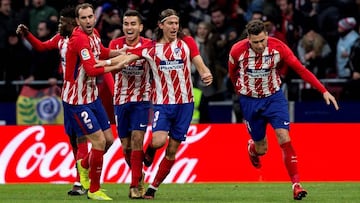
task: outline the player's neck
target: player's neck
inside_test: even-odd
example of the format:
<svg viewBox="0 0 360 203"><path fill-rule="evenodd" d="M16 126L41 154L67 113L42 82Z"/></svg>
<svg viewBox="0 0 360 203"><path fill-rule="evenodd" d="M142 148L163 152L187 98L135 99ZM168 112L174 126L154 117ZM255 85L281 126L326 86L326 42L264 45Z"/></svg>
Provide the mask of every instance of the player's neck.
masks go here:
<svg viewBox="0 0 360 203"><path fill-rule="evenodd" d="M135 38L134 40L130 40L126 39L126 45L133 47L134 47L139 43L140 39L140 37Z"/></svg>

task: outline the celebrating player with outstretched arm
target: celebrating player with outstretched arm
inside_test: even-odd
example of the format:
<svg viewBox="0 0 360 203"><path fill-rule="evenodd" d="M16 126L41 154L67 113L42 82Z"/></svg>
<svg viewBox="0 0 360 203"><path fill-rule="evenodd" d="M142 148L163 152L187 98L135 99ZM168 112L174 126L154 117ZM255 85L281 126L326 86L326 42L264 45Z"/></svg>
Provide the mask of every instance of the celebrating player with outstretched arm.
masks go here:
<svg viewBox="0 0 360 203"><path fill-rule="evenodd" d="M246 27L248 38L234 44L230 52L228 65L230 78L235 88L236 93L240 95L239 101L247 127L251 137L248 143L248 151L251 162L257 168L261 168L260 156L264 155L267 151L266 127L269 122L274 129L283 153L285 165L293 185L293 199L300 200L307 195L307 191L301 187L297 164L297 157L295 151L292 146L289 134L289 121L288 103L280 89L281 82L279 72L282 62L295 70L303 79L311 84L322 93L327 104L333 103L336 110L339 108L335 99L316 78L313 74L304 67L285 44L279 40L267 36L263 22L258 20L253 20L248 23Z"/></svg>

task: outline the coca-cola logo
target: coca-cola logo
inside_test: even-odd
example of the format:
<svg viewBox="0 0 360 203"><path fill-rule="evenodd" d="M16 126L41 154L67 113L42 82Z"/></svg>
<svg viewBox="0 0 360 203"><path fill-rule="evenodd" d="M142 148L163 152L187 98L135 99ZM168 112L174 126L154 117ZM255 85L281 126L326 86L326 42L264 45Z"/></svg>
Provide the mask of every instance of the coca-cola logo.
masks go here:
<svg viewBox="0 0 360 203"><path fill-rule="evenodd" d="M54 131L49 133L44 126L32 126L26 128L19 133L12 136L11 140L4 147L0 155L0 184L11 182L72 182L75 180L76 172L72 149L68 142L67 137L63 132ZM199 161L198 157L183 156L190 145L198 142L206 136L212 127L210 125L199 131L197 126L190 126L186 141L181 144L177 153L177 159L170 173L164 182L174 182L178 183L195 182L197 175L194 171ZM131 172L127 165L122 153L120 140L116 139L114 143L104 157L103 171L101 180L104 182L129 183L131 179ZM165 152L164 150L159 150L160 158L155 160L153 165L145 169L146 176L144 180L149 181L153 180L157 169ZM144 143L148 143L151 139L150 126L146 132Z"/></svg>

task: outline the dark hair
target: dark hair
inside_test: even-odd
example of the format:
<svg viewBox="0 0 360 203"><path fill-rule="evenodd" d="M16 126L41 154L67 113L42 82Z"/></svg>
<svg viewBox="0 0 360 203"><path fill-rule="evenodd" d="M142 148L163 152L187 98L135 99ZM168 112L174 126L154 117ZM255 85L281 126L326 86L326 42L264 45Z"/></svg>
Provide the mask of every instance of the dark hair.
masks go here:
<svg viewBox="0 0 360 203"><path fill-rule="evenodd" d="M180 18L178 14L175 10L171 9L165 9L159 14L158 23L163 23L165 19L166 18L170 16L175 15L179 17ZM158 41L163 37L163 33L158 26L156 29L155 27L154 33L157 41ZM182 38L184 36L180 28L177 34L179 38Z"/></svg>
<svg viewBox="0 0 360 203"><path fill-rule="evenodd" d="M253 35L257 35L261 33L262 32L266 32L265 29L264 23L260 20L251 20L246 26L246 31L248 36Z"/></svg>
<svg viewBox="0 0 360 203"><path fill-rule="evenodd" d="M135 10L130 9L128 10L124 13L123 17L127 17L131 16L134 17L138 17L140 25L141 23L142 25L143 18L141 14L137 11Z"/></svg>
<svg viewBox="0 0 360 203"><path fill-rule="evenodd" d="M90 7L93 11L94 13L94 8L92 4L86 3L82 3L84 4L80 4L76 6L75 11L75 17L78 18L79 16L79 10L81 9L85 9Z"/></svg>
<svg viewBox="0 0 360 203"><path fill-rule="evenodd" d="M70 6L63 8L60 12L60 16L66 17L67 18L71 18L75 19L75 8L71 6Z"/></svg>
<svg viewBox="0 0 360 203"><path fill-rule="evenodd" d="M222 7L221 7L217 5L214 5L216 6L212 6L210 9L210 12L211 14L217 12L222 12L220 13L225 14L225 12Z"/></svg>

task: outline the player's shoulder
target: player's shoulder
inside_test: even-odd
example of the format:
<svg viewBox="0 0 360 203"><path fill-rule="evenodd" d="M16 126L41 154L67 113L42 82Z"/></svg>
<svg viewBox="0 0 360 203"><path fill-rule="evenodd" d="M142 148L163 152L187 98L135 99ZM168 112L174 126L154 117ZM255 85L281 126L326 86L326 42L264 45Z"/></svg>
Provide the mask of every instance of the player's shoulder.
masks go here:
<svg viewBox="0 0 360 203"><path fill-rule="evenodd" d="M75 40L88 39L88 35L85 33L79 28L75 28L71 35L70 39Z"/></svg>
<svg viewBox="0 0 360 203"><path fill-rule="evenodd" d="M274 37L270 37L269 35L268 40L268 46L269 48L282 49L285 45L286 47L286 44L280 40Z"/></svg>
<svg viewBox="0 0 360 203"><path fill-rule="evenodd" d="M75 27L70 37L71 38L83 36L85 33L80 29L78 28L80 27L76 27L76 29Z"/></svg>
<svg viewBox="0 0 360 203"><path fill-rule="evenodd" d="M245 39L240 40L233 45L231 49L232 54L234 52L242 52L249 49L250 45L249 46L249 41L246 37Z"/></svg>
<svg viewBox="0 0 360 203"><path fill-rule="evenodd" d="M148 38L142 37L140 37L140 41L141 39L142 44L146 43L150 43L154 40Z"/></svg>
<svg viewBox="0 0 360 203"><path fill-rule="evenodd" d="M49 40L54 41L59 41L64 38L64 37L59 34L61 33L57 33Z"/></svg>
<svg viewBox="0 0 360 203"><path fill-rule="evenodd" d="M192 36L186 35L184 36L180 39L186 42L195 42L194 38Z"/></svg>
<svg viewBox="0 0 360 203"><path fill-rule="evenodd" d="M109 48L113 48L112 49L117 47L121 47L119 48L123 47L123 46L125 43L125 36L120 36L122 37L118 37L114 39L112 39L109 43Z"/></svg>

